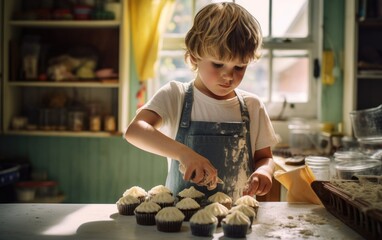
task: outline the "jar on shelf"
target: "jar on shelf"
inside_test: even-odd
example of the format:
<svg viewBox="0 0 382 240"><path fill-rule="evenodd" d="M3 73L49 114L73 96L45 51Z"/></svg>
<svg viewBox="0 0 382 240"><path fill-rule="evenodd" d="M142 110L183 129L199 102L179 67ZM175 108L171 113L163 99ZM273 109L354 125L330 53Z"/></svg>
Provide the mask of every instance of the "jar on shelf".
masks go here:
<svg viewBox="0 0 382 240"><path fill-rule="evenodd" d="M104 122L104 130L109 132L113 132L116 131L116 126L115 117L111 115L107 115L106 117L105 115Z"/></svg>
<svg viewBox="0 0 382 240"><path fill-rule="evenodd" d="M68 126L69 130L74 131L81 131L85 130L84 121L85 117L85 113L81 111L70 111L68 114Z"/></svg>
<svg viewBox="0 0 382 240"><path fill-rule="evenodd" d="M97 115L93 115L89 117L89 127L90 131L100 131L101 129L101 116Z"/></svg>
<svg viewBox="0 0 382 240"><path fill-rule="evenodd" d="M96 102L91 103L87 104L88 113L89 117L89 130L92 131L101 131L101 121L102 123L101 116L101 112L102 112L101 108L101 104Z"/></svg>

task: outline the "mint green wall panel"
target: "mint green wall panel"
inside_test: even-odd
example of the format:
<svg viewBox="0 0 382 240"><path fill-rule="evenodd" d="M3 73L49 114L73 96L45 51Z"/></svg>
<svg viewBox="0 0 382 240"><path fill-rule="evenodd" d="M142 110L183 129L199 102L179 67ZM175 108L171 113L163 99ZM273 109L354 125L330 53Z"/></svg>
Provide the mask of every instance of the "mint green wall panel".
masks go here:
<svg viewBox="0 0 382 240"><path fill-rule="evenodd" d="M120 137L100 138L45 137L19 136L0 136L0 157L11 157L20 156L27 157L30 161L34 170L39 171L46 171L50 180L58 181L60 189L65 194L66 198L65 202L72 203L115 203L118 199L127 188L136 185L148 189L158 184L164 184L167 171L167 162L165 158L159 157L140 150L132 146Z"/></svg>
<svg viewBox="0 0 382 240"><path fill-rule="evenodd" d="M335 76L335 81L333 85L322 85L321 98L321 122L329 122L336 124L342 122L343 96L343 71L342 67L343 59L342 60L344 45L344 12L345 6L344 0L324 0L324 45L322 49L334 51L335 55L336 66L339 70L337 76Z"/></svg>

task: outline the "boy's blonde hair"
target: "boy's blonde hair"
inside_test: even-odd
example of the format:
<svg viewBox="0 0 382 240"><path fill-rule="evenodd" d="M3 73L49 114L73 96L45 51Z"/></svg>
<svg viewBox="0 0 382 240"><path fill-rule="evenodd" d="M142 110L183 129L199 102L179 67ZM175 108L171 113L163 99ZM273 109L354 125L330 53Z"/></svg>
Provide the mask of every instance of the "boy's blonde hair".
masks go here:
<svg viewBox="0 0 382 240"><path fill-rule="evenodd" d="M229 61L234 59L238 59L245 63L258 59L260 56L260 50L262 43L262 35L260 26L257 20L245 9L238 4L225 2L221 3L209 4L200 10L195 17L193 25L187 34L185 40L186 48L185 59L191 63L193 70L198 69L194 62L189 59L199 60L204 57L212 57L222 61Z"/></svg>

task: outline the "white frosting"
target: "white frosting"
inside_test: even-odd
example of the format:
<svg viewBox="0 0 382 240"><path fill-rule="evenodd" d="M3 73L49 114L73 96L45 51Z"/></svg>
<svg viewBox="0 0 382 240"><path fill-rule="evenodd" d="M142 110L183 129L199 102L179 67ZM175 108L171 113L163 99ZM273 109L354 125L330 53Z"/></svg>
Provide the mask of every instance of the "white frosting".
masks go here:
<svg viewBox="0 0 382 240"><path fill-rule="evenodd" d="M143 202L135 209L137 212L146 213L151 213L158 212L161 208L157 203L149 201L145 201L147 202Z"/></svg>
<svg viewBox="0 0 382 240"><path fill-rule="evenodd" d="M185 197L196 198L204 197L205 194L197 190L192 186L190 188L182 190L182 191L177 194L181 197Z"/></svg>
<svg viewBox="0 0 382 240"><path fill-rule="evenodd" d="M158 203L173 203L175 200L175 198L171 195L169 193L161 192L163 193L159 193L154 196L151 200L152 201Z"/></svg>
<svg viewBox="0 0 382 240"><path fill-rule="evenodd" d="M183 199L176 204L176 207L179 209L196 209L200 208L200 206L194 199L190 198L185 198Z"/></svg>
<svg viewBox="0 0 382 240"><path fill-rule="evenodd" d="M156 194L164 192L168 193L172 194L171 193L170 189L169 189L166 187L162 185L157 185L159 186L156 186L150 189L148 192L150 195L156 195Z"/></svg>
<svg viewBox="0 0 382 240"><path fill-rule="evenodd" d="M137 198L141 197L145 197L147 194L147 193L143 188L136 186L134 186L126 190L123 194L123 196L130 195L134 197L138 197Z"/></svg>
<svg viewBox="0 0 382 240"><path fill-rule="evenodd" d="M130 195L125 195L127 196L124 196L120 198L119 199L116 203L119 204L127 205L130 204L137 204L141 202L137 199L137 198Z"/></svg>
<svg viewBox="0 0 382 240"><path fill-rule="evenodd" d="M205 209L210 212L215 216L223 216L227 215L229 211L228 208L221 204L217 202L215 203L213 203L206 206Z"/></svg>
<svg viewBox="0 0 382 240"><path fill-rule="evenodd" d="M259 207L259 203L258 202L255 198L248 195L245 195L236 200L235 205L238 205L243 204L254 208Z"/></svg>
<svg viewBox="0 0 382 240"><path fill-rule="evenodd" d="M252 207L251 207L247 205L241 204L233 207L229 210L229 214L235 211L239 211L243 212L246 216L251 217L255 217L256 214Z"/></svg>
<svg viewBox="0 0 382 240"><path fill-rule="evenodd" d="M218 221L218 219L209 211L205 209L202 209L197 212L190 218L190 222L198 224L206 224L217 223Z"/></svg>
<svg viewBox="0 0 382 240"><path fill-rule="evenodd" d="M226 194L221 192L218 192L214 194L207 199L211 202L228 203L232 203L232 199L227 195Z"/></svg>
<svg viewBox="0 0 382 240"><path fill-rule="evenodd" d="M156 214L155 219L159 221L182 221L184 220L185 216L178 208L174 207L167 207L162 209Z"/></svg>
<svg viewBox="0 0 382 240"><path fill-rule="evenodd" d="M248 216L246 216L243 212L239 211L235 211L230 214L227 215L223 220L226 224L233 225L242 225L247 224L245 225L250 225L250 221Z"/></svg>

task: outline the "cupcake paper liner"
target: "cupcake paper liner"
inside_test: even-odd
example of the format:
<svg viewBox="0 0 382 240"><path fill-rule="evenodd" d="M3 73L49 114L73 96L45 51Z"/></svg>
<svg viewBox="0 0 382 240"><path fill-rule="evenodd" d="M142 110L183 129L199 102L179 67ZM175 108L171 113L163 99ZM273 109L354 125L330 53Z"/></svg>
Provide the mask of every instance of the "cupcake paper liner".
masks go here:
<svg viewBox="0 0 382 240"><path fill-rule="evenodd" d="M217 227L217 223L205 224L190 223L190 226L192 235L197 236L213 236L214 233Z"/></svg>
<svg viewBox="0 0 382 240"><path fill-rule="evenodd" d="M247 224L243 225L232 225L222 222L222 226L224 234L224 236L232 238L245 238L249 227Z"/></svg>
<svg viewBox="0 0 382 240"><path fill-rule="evenodd" d="M171 222L163 221L157 221L156 223L157 229L158 231L165 232L179 232L181 228L182 224L183 221L169 221Z"/></svg>
<svg viewBox="0 0 382 240"><path fill-rule="evenodd" d="M142 213L135 211L136 220L137 224L142 225L155 225L156 223L155 218L156 212L154 213Z"/></svg>
<svg viewBox="0 0 382 240"><path fill-rule="evenodd" d="M183 221L187 221L186 222L190 220L190 218L200 209L179 209L185 216L185 217Z"/></svg>
<svg viewBox="0 0 382 240"><path fill-rule="evenodd" d="M127 204L129 205L121 204L117 204L117 208L119 212L119 214L124 215L134 215L134 212L135 208L140 204L138 203L134 204Z"/></svg>

